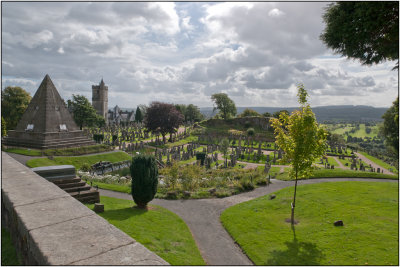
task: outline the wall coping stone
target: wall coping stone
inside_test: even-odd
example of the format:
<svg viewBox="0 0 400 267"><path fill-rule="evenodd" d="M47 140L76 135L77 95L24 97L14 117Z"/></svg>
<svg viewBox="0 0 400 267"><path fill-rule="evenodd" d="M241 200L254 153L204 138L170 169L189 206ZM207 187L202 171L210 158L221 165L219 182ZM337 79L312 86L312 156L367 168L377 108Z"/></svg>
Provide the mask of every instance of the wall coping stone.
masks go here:
<svg viewBox="0 0 400 267"><path fill-rule="evenodd" d="M41 177L25 166L13 159L6 153L2 151L2 208L6 212L2 212L2 221L8 222L6 227L11 228L12 239L20 250L25 250L29 253L22 253L24 263L35 263L39 265L168 265L167 262L124 233L52 183ZM3 216L9 216L4 220Z"/></svg>

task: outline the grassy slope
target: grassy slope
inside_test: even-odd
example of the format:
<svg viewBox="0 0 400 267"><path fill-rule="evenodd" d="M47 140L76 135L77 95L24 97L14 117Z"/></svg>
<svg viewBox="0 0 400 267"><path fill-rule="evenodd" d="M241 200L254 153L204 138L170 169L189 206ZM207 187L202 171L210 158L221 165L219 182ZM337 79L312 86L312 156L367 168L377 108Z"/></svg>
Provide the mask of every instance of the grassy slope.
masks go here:
<svg viewBox="0 0 400 267"><path fill-rule="evenodd" d="M11 240L11 238L10 234L6 229L2 227L1 230L1 264L2 266L17 265L21 265L21 263L18 257L14 246Z"/></svg>
<svg viewBox="0 0 400 267"><path fill-rule="evenodd" d="M116 152L112 153L102 154L89 156L69 157L54 157L54 161L47 158L43 158L33 159L29 160L26 164L30 168L44 166L63 165L72 165L76 167L76 169L80 169L83 163L87 163L90 165L100 161L104 161L117 162L131 159L131 156L124 152Z"/></svg>
<svg viewBox="0 0 400 267"><path fill-rule="evenodd" d="M290 205L293 195L293 187L284 189L275 193L277 199L271 200L266 196L231 207L224 211L220 217L223 224L249 257L258 265L398 265L398 183L344 182L337 182L302 186L298 186L295 218L301 222L295 228L295 238L290 226L285 219L290 217ZM343 220L345 227L336 227L332 224L337 220Z"/></svg>
<svg viewBox="0 0 400 267"><path fill-rule="evenodd" d="M30 156L40 156L42 155L40 150L31 149L15 148L8 148L3 151L18 154L20 154Z"/></svg>
<svg viewBox="0 0 400 267"><path fill-rule="evenodd" d="M204 262L189 230L183 220L173 213L159 206L151 205L149 211L145 211L133 208L135 202L106 197L101 197L101 202L105 207L105 212L98 214L130 236L161 257L172 265L204 265ZM87 205L92 209L94 205Z"/></svg>
<svg viewBox="0 0 400 267"><path fill-rule="evenodd" d="M370 155L364 152L360 152L362 151L358 152L363 155L375 163L383 167L384 168L388 169L386 170L393 169L395 173L398 173L398 171L395 167L390 165L385 162Z"/></svg>

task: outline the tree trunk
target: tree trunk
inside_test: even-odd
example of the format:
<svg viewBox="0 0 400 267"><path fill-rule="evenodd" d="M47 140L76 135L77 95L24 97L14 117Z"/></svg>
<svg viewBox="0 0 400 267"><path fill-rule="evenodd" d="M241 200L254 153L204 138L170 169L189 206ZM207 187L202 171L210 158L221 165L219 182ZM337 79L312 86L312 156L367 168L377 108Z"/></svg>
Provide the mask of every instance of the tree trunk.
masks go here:
<svg viewBox="0 0 400 267"><path fill-rule="evenodd" d="M164 145L166 142L165 134L162 134L163 138Z"/></svg>
<svg viewBox="0 0 400 267"><path fill-rule="evenodd" d="M294 217L295 203L296 199L297 185L297 177L298 175L297 170L296 168L295 183L295 188L293 201L291 205L291 224L293 227L294 223Z"/></svg>

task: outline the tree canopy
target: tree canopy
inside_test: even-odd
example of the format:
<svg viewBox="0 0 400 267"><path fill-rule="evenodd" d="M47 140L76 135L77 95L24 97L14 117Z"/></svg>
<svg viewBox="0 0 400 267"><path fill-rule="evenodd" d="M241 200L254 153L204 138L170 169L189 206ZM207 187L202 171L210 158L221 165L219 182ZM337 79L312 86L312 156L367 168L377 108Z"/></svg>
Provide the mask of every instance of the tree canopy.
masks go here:
<svg viewBox="0 0 400 267"><path fill-rule="evenodd" d="M382 117L384 120L383 126L382 130L385 137L385 141L387 146L393 148L396 154L398 155L399 151L399 97L396 97L398 98L394 101L392 106L386 111Z"/></svg>
<svg viewBox="0 0 400 267"><path fill-rule="evenodd" d="M341 54L346 57L360 60L362 64L367 65L375 64L387 60L397 60L397 64L395 68L398 68L399 34L399 3L396 1L353 1L349 2L337 2L329 5L323 17L326 24L326 28L320 37L323 42L337 53Z"/></svg>
<svg viewBox="0 0 400 267"><path fill-rule="evenodd" d="M68 108L73 114L74 120L82 131L83 126L90 127L95 127L95 126L99 127L104 126L105 120L102 116L98 115L96 111L86 97L82 95L72 95L72 100L68 100L67 103Z"/></svg>
<svg viewBox="0 0 400 267"><path fill-rule="evenodd" d="M135 113L135 122L142 122L143 120L143 115L141 110L139 106L138 106Z"/></svg>
<svg viewBox="0 0 400 267"><path fill-rule="evenodd" d="M262 116L259 113L252 109L248 108L247 108L238 116L242 117L257 116Z"/></svg>
<svg viewBox="0 0 400 267"><path fill-rule="evenodd" d="M211 100L215 102L216 107L214 107L214 112L217 108L219 111L219 113L224 120L228 118L233 117L235 116L237 112L235 104L228 96L227 94L223 93L216 93L218 94L214 94L211 96Z"/></svg>
<svg viewBox="0 0 400 267"><path fill-rule="evenodd" d="M295 188L292 206L292 214L291 218L292 226L294 223L294 210L296 197L297 181L298 178L307 177L312 171L312 164L315 159L320 157L324 154L326 147L326 139L327 133L318 124L315 115L307 101L307 93L303 85L298 85L298 99L302 109L293 111L290 117L286 112L281 112L279 118L272 118L271 122L274 129L276 141L275 142L285 153L284 158L292 167L289 176L295 179Z"/></svg>
<svg viewBox="0 0 400 267"><path fill-rule="evenodd" d="M204 115L201 113L199 108L195 105L191 104L187 105L183 104L176 104L175 106L177 110L181 112L184 117L184 121L187 122L198 122L204 119Z"/></svg>
<svg viewBox="0 0 400 267"><path fill-rule="evenodd" d="M2 92L2 99L1 103L2 115L3 116L8 130L13 130L16 126L20 120L31 100L30 94L20 87L16 87L8 86Z"/></svg>
<svg viewBox="0 0 400 267"><path fill-rule="evenodd" d="M179 127L182 123L185 117L177 110L173 104L164 103L160 102L152 102L148 108L144 119L145 124L147 129L153 132L157 132L162 135L165 143L165 135L168 133L172 134L172 133L176 132Z"/></svg>

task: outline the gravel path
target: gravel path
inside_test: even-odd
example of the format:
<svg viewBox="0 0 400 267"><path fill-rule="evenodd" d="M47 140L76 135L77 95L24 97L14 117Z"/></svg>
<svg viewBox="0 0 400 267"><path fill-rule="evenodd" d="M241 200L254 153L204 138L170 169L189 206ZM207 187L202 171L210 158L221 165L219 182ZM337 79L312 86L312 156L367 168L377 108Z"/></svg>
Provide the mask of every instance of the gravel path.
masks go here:
<svg viewBox="0 0 400 267"><path fill-rule="evenodd" d="M272 183L268 186L259 187L252 191L229 197L220 199L205 199L173 200L155 199L149 203L162 206L173 212L182 218L188 226L196 242L205 262L209 265L254 265L241 250L224 228L220 221L220 215L228 207L268 194L275 192L283 188L295 185L293 181L283 181L271 179ZM397 180L356 178L327 178L323 179L312 179L299 181L298 184L312 184L324 182L351 181L397 182ZM99 189L101 195L118 198L132 200L131 195L117 192Z"/></svg>

